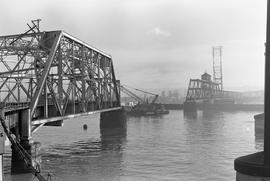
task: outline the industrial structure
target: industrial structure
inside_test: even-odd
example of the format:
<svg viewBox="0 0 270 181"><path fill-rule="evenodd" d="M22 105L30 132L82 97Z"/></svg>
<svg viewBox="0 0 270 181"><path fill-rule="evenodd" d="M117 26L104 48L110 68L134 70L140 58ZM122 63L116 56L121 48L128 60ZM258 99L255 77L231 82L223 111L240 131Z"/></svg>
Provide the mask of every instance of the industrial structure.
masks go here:
<svg viewBox="0 0 270 181"><path fill-rule="evenodd" d="M222 92L223 88L223 82L222 65L222 48L224 47L220 46L214 46L213 48L212 46L213 62L213 82L214 82L220 86L220 89Z"/></svg>
<svg viewBox="0 0 270 181"><path fill-rule="evenodd" d="M222 62L222 48L221 46L217 46L212 48L213 62L213 77L209 74L205 72L205 73L201 75L201 79L190 79L188 88L185 102L184 103L184 110L189 111L195 111L197 110L197 106L204 107L207 103L207 105L211 105L216 103L220 103L222 104L227 103L231 104L235 102L235 99L241 97L241 93L237 92L229 91L224 91L223 89L223 85Z"/></svg>
<svg viewBox="0 0 270 181"><path fill-rule="evenodd" d="M150 92L135 88L133 88L134 90L153 96L153 98L150 103L148 98L144 99L143 99L139 96L127 88L126 86L122 85L120 86L120 90L124 93L129 96L136 101L137 101L135 105L130 106L125 106L125 109L128 115L137 116L147 116L167 114L169 113L169 111L165 109L165 106L159 103L160 104L156 103L156 102L159 96L160 95L156 94Z"/></svg>
<svg viewBox="0 0 270 181"><path fill-rule="evenodd" d="M211 80L211 75L207 73L203 73L205 74L201 75L201 79L190 79L190 80L187 93L186 100L190 101L195 100L208 100L222 97L222 91L221 84L215 82Z"/></svg>
<svg viewBox="0 0 270 181"><path fill-rule="evenodd" d="M41 32L39 26L39 20L35 20L29 25L28 23L29 30L22 34L0 36L0 102L2 114L2 124L5 129L7 135L13 134L15 137L14 142L18 143L17 147L25 149L30 155L33 142L31 134L43 126L61 126L64 119L101 112L100 128L115 126L125 127L125 121L118 119L122 111L120 105L120 94L119 81L117 81L111 56L104 52L91 46L86 43L63 31L49 31ZM12 150L12 173L25 172L29 171L24 162L15 145Z"/></svg>

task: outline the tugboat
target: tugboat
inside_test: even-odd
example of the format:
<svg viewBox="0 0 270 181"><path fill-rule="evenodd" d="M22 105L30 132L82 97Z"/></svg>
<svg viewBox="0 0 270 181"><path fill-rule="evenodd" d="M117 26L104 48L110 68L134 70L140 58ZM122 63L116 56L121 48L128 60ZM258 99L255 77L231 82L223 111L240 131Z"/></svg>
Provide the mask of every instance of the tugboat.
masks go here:
<svg viewBox="0 0 270 181"><path fill-rule="evenodd" d="M147 100L144 100L134 93L125 87L126 86L121 85L120 87L122 92L123 92L128 95L132 98L136 100L138 103L133 106L129 106L129 107L125 109L128 115L137 116L151 116L158 115L169 114L169 111L165 109L165 106L161 104L156 103L156 99L157 100L159 95L158 94L154 94L149 92L134 88L135 90L148 94L153 95L154 97L151 103L148 102L148 98Z"/></svg>

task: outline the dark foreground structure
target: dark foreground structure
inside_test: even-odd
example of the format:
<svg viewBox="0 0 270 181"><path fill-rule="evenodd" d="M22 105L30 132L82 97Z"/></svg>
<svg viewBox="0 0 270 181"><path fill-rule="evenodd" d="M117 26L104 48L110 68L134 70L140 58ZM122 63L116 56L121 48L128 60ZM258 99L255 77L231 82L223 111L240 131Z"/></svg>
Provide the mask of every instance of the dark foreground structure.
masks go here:
<svg viewBox="0 0 270 181"><path fill-rule="evenodd" d="M270 181L270 78L270 23L270 4L269 0L267 2L267 31L266 40L265 63L265 88L264 121L265 119L264 128L264 151L241 157L236 159L234 163L234 167L237 172L236 177L236 181Z"/></svg>

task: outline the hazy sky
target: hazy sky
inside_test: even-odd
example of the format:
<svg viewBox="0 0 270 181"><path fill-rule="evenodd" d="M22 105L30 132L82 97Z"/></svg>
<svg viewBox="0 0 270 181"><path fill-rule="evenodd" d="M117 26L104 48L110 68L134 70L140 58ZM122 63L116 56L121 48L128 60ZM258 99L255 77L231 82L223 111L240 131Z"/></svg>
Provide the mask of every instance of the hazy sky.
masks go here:
<svg viewBox="0 0 270 181"><path fill-rule="evenodd" d="M132 86L146 89L181 88L187 88L189 78L197 78L206 71L212 74L212 46L223 46L223 57L224 87L254 86L263 88L264 80L264 46L266 29L266 0L73 0L1 0L0 23L0 34L3 35L24 32L27 28L26 24L32 19L42 18L41 30L63 30L84 41L112 55L117 77L121 82Z"/></svg>

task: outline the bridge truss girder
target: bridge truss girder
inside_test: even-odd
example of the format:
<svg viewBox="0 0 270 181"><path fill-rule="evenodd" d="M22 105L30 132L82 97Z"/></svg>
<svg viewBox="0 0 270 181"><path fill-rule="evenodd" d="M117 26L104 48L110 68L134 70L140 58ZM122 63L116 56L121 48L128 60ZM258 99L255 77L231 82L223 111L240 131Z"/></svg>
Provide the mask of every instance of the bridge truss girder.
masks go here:
<svg viewBox="0 0 270 181"><path fill-rule="evenodd" d="M120 105L120 91L115 76L113 62L111 56L93 47L62 31L49 31L45 32L35 31L33 29L27 33L15 35L3 36L0 37L0 102L5 104L10 103L17 103L17 105L27 104L30 109L30 116L31 120L48 118L55 116L64 116L72 114L119 107ZM51 107L55 108L54 114L52 114Z"/></svg>
<svg viewBox="0 0 270 181"><path fill-rule="evenodd" d="M216 98L220 98L223 96L223 92L221 89L220 84L211 81L207 81L199 79L190 79L189 86L187 92L186 100L208 100Z"/></svg>

